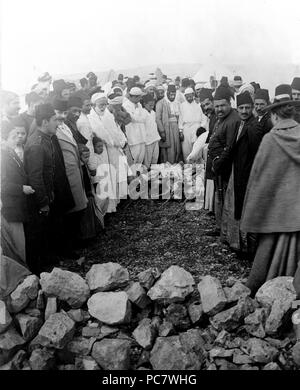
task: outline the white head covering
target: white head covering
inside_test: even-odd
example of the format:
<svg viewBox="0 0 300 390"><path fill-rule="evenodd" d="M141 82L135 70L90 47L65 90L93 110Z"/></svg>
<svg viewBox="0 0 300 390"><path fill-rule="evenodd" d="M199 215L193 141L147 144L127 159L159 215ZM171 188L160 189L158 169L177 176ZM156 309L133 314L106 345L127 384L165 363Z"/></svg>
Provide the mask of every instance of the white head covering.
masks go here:
<svg viewBox="0 0 300 390"><path fill-rule="evenodd" d="M96 93L92 95L91 99L91 103L94 104L95 104L96 101L103 98L107 99L106 95L103 93Z"/></svg>
<svg viewBox="0 0 300 390"><path fill-rule="evenodd" d="M146 89L150 87L155 87L156 83L154 80L152 80L148 81L145 85L145 89Z"/></svg>
<svg viewBox="0 0 300 390"><path fill-rule="evenodd" d="M117 96L111 99L108 99L108 104L112 105L116 105L124 103L123 102L123 96Z"/></svg>
<svg viewBox="0 0 300 390"><path fill-rule="evenodd" d="M137 87L134 87L130 89L129 94L133 96L139 96L143 95L143 93L141 89Z"/></svg>
<svg viewBox="0 0 300 390"><path fill-rule="evenodd" d="M185 89L184 95L191 94L195 93L193 92L195 91L191 88L189 87Z"/></svg>
<svg viewBox="0 0 300 390"><path fill-rule="evenodd" d="M201 83L197 83L195 86L195 90L200 89L202 88L202 84Z"/></svg>

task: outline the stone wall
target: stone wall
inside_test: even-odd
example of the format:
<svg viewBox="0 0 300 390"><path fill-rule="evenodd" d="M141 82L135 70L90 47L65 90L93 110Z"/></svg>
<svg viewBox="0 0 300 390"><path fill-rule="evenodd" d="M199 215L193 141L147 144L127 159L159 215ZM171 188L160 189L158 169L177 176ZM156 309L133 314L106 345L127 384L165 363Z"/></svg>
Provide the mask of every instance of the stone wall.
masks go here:
<svg viewBox="0 0 300 390"><path fill-rule="evenodd" d="M300 367L300 343L296 341L291 321L292 303L296 297L291 277L279 277L269 281L261 287L254 298L250 298L250 290L240 281L230 277L223 287L217 278L208 275L202 276L197 287L191 274L178 266L172 266L161 273L157 268L150 268L138 274L138 280L132 281L127 270L116 263L94 264L84 278L75 273L56 268L50 273L42 273L39 278L34 275L28 276L10 295L5 301L0 301L0 370L124 370L129 369L152 370L293 370Z"/></svg>

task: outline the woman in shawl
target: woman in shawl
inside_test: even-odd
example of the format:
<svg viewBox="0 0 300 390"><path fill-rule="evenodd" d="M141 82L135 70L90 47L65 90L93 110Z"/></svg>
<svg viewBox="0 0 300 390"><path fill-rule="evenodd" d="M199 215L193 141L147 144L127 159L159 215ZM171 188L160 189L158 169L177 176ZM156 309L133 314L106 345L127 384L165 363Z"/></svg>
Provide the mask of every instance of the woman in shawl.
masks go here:
<svg viewBox="0 0 300 390"><path fill-rule="evenodd" d="M274 103L266 108L271 111L271 117L274 127L263 139L256 156L251 171L244 203L241 228L245 233L258 233L258 247L247 285L254 294L265 281L280 276L294 276L300 259L300 130L300 126L293 118L295 110L291 95L292 91L290 85L281 85L276 88L275 93Z"/></svg>

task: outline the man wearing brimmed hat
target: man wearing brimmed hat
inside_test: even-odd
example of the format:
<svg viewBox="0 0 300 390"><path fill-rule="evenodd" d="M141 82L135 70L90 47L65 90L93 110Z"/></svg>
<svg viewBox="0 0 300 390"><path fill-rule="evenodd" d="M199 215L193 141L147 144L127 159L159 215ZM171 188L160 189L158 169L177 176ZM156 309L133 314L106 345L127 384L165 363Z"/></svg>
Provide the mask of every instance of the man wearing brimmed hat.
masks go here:
<svg viewBox="0 0 300 390"><path fill-rule="evenodd" d="M265 109L271 111L271 119L274 126L271 131L264 136L254 161L248 183L247 191L245 196L241 226L243 232L258 234L258 246L253 264L247 283L253 295L264 282L279 276L294 276L299 262L300 250L300 188L299 184L300 170L300 126L293 118L297 101L292 101L292 89L290 85L283 84L276 87L274 102Z"/></svg>
<svg viewBox="0 0 300 390"><path fill-rule="evenodd" d="M235 135L234 141L231 149L228 155L228 160L231 167L231 173L227 188L225 197L222 217L221 236L222 241L228 243L231 248L241 254L253 255L255 248L255 239L251 236L240 231L240 222L245 194L252 165L261 140L264 134L257 129L257 121L253 114L253 101L250 93L247 91L237 95L237 110L241 121Z"/></svg>
<svg viewBox="0 0 300 390"><path fill-rule="evenodd" d="M178 163L180 159L181 151L181 146L179 136L178 124L179 114L179 105L175 98L176 98L176 88L174 84L169 84L167 90L167 96L163 99L159 100L156 105L156 120L159 132L161 139L159 142L160 152L159 159L160 163L164 163L169 162L172 164Z"/></svg>
<svg viewBox="0 0 300 390"><path fill-rule="evenodd" d="M196 132L199 127L208 128L207 117L203 113L200 105L195 102L194 97L194 90L190 87L185 90L184 94L186 101L180 105L179 125L179 132L181 133L183 158L185 163L187 158L192 151L193 145L197 138Z"/></svg>
<svg viewBox="0 0 300 390"><path fill-rule="evenodd" d="M272 121L271 123L270 113L269 111L265 111L265 109L270 102L269 95L269 93L267 89L257 89L255 93L254 100L254 106L256 117L258 127L263 134L265 134L270 131L273 126Z"/></svg>
<svg viewBox="0 0 300 390"><path fill-rule="evenodd" d="M228 153L232 146L240 120L239 116L236 111L231 108L231 91L226 87L221 86L216 89L214 96L214 107L216 115L218 119L215 126L214 132L210 139L208 147L208 159L212 159L212 170L214 175L215 197L215 212L217 225L220 226L225 193L231 170L230 164L228 164ZM218 233L215 231L214 235Z"/></svg>
<svg viewBox="0 0 300 390"><path fill-rule="evenodd" d="M143 162L145 155L145 144L146 140L145 123L145 114L143 108L140 103L143 93L141 89L137 87L132 87L128 92L128 99L124 99L123 105L124 109L130 114L132 121L126 125L126 133L131 153L135 164L140 164Z"/></svg>
<svg viewBox="0 0 300 390"><path fill-rule="evenodd" d="M293 100L298 101L300 101L300 77L295 77L293 80L291 85L292 89L292 96ZM294 118L299 124L300 122L300 107L296 106L295 109L296 112Z"/></svg>

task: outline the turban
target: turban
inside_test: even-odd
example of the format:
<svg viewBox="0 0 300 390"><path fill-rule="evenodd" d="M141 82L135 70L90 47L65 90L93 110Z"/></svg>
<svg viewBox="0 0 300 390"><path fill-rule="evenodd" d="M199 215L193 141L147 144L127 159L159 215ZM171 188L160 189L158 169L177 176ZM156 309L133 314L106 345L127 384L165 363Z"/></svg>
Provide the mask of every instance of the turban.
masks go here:
<svg viewBox="0 0 300 390"><path fill-rule="evenodd" d="M108 98L108 104L113 105L121 105L123 102L123 96L119 96L113 95L112 96Z"/></svg>
<svg viewBox="0 0 300 390"><path fill-rule="evenodd" d="M176 93L176 86L173 84L169 84L167 90L167 92L171 93L173 93L171 92Z"/></svg>
<svg viewBox="0 0 300 390"><path fill-rule="evenodd" d="M54 109L62 112L67 111L68 107L68 102L66 100L55 98L57 99L54 99L53 103L53 107Z"/></svg>
<svg viewBox="0 0 300 390"><path fill-rule="evenodd" d="M197 89L201 89L202 88L202 84L201 83L197 83L195 86L196 91Z"/></svg>
<svg viewBox="0 0 300 390"><path fill-rule="evenodd" d="M255 94L255 99L261 99L265 100L269 105L269 93L267 89L258 89Z"/></svg>
<svg viewBox="0 0 300 390"><path fill-rule="evenodd" d="M191 94L195 93L194 92L194 91L190 86L188 89L187 87L184 93L184 95Z"/></svg>
<svg viewBox="0 0 300 390"><path fill-rule="evenodd" d="M201 102L202 102L206 99L208 99L212 101L213 99L212 93L212 89L204 88L203 87L200 91L199 97L200 101Z"/></svg>
<svg viewBox="0 0 300 390"><path fill-rule="evenodd" d="M249 92L247 91L246 91L238 95L237 96L237 107L238 107L245 104L253 104L253 101L251 96Z"/></svg>
<svg viewBox="0 0 300 390"><path fill-rule="evenodd" d="M292 89L299 90L300 92L300 77L295 77L293 80L291 85Z"/></svg>
<svg viewBox="0 0 300 390"><path fill-rule="evenodd" d="M165 91L165 88L162 86L160 85L156 87L157 90L161 90Z"/></svg>
<svg viewBox="0 0 300 390"><path fill-rule="evenodd" d="M96 101L100 99L104 99L103 98L107 99L105 94L103 93L96 93L92 95L91 99L91 103L94 104L95 104Z"/></svg>
<svg viewBox="0 0 300 390"><path fill-rule="evenodd" d="M79 108L81 109L83 104L82 99L80 97L76 96L73 96L73 95L69 98L68 103L68 108L70 108L74 107Z"/></svg>
<svg viewBox="0 0 300 390"><path fill-rule="evenodd" d="M129 92L130 95L135 96L141 96L143 93L141 89L137 87L132 87Z"/></svg>
<svg viewBox="0 0 300 390"><path fill-rule="evenodd" d="M156 83L154 80L152 80L148 81L146 84L145 82L145 87L146 89L150 87L155 87Z"/></svg>
<svg viewBox="0 0 300 390"><path fill-rule="evenodd" d="M229 103L232 96L232 92L229 89L229 88L223 86L219 86L216 90L215 93L214 98L215 102L217 100L223 100L223 99L228 101Z"/></svg>
<svg viewBox="0 0 300 390"><path fill-rule="evenodd" d="M47 103L48 104L42 104L37 106L35 110L35 117L37 121L38 122L39 122L45 119L48 120L53 116L55 115L55 112L51 104Z"/></svg>

